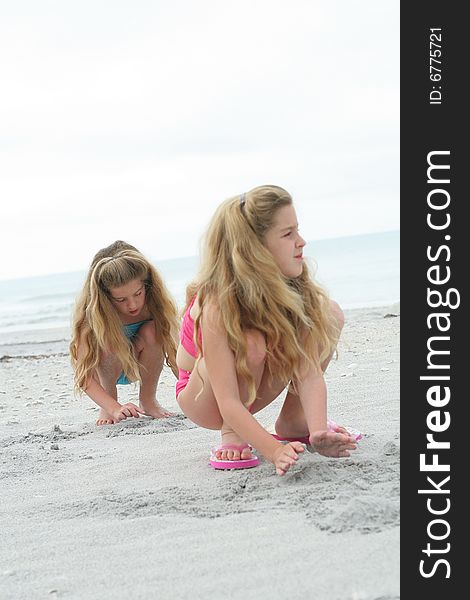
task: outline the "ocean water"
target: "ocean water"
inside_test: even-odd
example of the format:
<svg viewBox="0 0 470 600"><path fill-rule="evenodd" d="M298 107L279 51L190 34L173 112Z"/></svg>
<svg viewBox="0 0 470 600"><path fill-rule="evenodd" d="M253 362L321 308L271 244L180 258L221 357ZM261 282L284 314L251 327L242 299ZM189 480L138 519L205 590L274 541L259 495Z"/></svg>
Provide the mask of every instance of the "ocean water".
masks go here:
<svg viewBox="0 0 470 600"><path fill-rule="evenodd" d="M399 301L399 231L386 232L314 241L307 243L305 255L313 258L317 265L315 277L343 308L385 306ZM0 333L5 341L9 333L66 327L70 325L73 305L85 279L86 271L42 276L4 281L0 281ZM186 285L197 272L198 257L188 257L156 262L156 265L180 307L184 304Z"/></svg>

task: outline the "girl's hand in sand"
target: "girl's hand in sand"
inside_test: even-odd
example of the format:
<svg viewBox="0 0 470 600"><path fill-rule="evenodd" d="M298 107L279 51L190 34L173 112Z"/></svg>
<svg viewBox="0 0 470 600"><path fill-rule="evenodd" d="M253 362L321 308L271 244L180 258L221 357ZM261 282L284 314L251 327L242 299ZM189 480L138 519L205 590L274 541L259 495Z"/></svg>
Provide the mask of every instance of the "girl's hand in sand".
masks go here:
<svg viewBox="0 0 470 600"><path fill-rule="evenodd" d="M145 412L135 405L131 403L127 403L119 407L121 408L113 414L114 424L131 417L139 418L138 417Z"/></svg>
<svg viewBox="0 0 470 600"><path fill-rule="evenodd" d="M324 456L329 457L349 457L350 453L349 450L354 450L357 446L355 438L349 434L344 429L339 427L337 431L329 431L329 430L313 432L310 436L310 442L315 451Z"/></svg>
<svg viewBox="0 0 470 600"><path fill-rule="evenodd" d="M300 442L291 442L286 444L281 444L274 452L272 461L275 465L277 474L282 476L287 472L289 468L295 464L298 459L298 454L304 452L304 445Z"/></svg>

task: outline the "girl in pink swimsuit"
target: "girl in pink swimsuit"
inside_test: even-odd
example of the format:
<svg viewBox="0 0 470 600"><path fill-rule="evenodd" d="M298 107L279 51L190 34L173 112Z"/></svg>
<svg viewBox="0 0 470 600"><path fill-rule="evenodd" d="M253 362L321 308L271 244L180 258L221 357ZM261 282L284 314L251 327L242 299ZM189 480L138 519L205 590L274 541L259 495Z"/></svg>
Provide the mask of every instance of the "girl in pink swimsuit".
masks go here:
<svg viewBox="0 0 470 600"><path fill-rule="evenodd" d="M184 314L180 331L180 342L182 346L189 355L197 360L198 352L193 340L194 334L194 322L190 315L190 311L195 301L195 296L186 309ZM191 372L179 368L179 373L178 380L176 384L176 398L178 398L179 394L187 385ZM202 337L200 331L200 343L202 343Z"/></svg>
<svg viewBox="0 0 470 600"><path fill-rule="evenodd" d="M283 475L298 459L307 443L324 456L343 457L356 447L356 437L343 428L327 422L326 388L323 374L335 350L343 322L342 311L311 278L303 256L304 241L300 234L291 196L282 187L262 186L224 202L217 210L208 228L200 272L187 291L188 301L181 328L177 359L179 378L176 389L178 404L187 417L200 426L221 431L222 443L212 451L210 463L215 468L242 468L257 465L258 459L253 453L253 446ZM288 390L276 424L276 436L271 435L258 422L253 415L273 401L287 386Z"/></svg>

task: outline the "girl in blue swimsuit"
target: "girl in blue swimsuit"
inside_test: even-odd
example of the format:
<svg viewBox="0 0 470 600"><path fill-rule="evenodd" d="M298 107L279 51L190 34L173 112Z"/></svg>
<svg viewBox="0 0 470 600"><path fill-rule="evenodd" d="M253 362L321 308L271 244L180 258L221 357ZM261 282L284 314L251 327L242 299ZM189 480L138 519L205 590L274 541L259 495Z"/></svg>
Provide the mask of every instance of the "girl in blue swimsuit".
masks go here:
<svg viewBox="0 0 470 600"><path fill-rule="evenodd" d="M122 241L117 241L99 251L94 257L74 312L72 339L70 347L76 389L85 392L101 408L97 425L112 424L143 414L156 418L163 418L170 415L156 401L156 391L164 360L176 375L176 344L178 324L177 309L158 272L136 248ZM117 384L126 384L140 380L139 407L130 402L122 405L118 402Z"/></svg>

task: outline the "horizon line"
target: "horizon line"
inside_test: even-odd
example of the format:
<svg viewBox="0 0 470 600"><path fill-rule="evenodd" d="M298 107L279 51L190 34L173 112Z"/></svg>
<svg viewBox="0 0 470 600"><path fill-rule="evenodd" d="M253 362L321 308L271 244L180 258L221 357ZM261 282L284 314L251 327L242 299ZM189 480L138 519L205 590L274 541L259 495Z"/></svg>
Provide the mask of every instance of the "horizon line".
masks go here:
<svg viewBox="0 0 470 600"><path fill-rule="evenodd" d="M82 273L87 271L87 268L83 269L70 271L60 271L48 272L31 275L21 275L17 277L0 277L0 283L3 283L11 281L17 281L25 279L31 279L43 277L63 275L69 275L77 273ZM390 229L388 230L377 231L339 236L333 236L329 237L312 239L307 241L307 245L314 242L330 241L334 240L368 236L391 233L399 233L401 229ZM157 264L160 263L164 263L177 260L197 258L198 254L192 255L184 255L168 258L160 259L154 258L150 259Z"/></svg>

